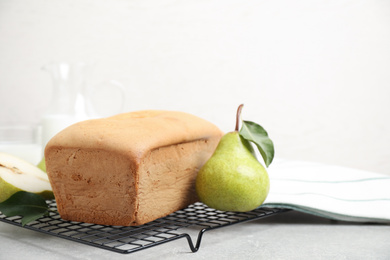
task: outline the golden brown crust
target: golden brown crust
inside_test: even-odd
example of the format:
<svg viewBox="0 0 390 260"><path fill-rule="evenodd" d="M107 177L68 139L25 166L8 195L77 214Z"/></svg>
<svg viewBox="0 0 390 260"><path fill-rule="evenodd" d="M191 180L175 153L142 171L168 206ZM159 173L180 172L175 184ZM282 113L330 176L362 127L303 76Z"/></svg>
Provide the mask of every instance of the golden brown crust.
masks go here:
<svg viewBox="0 0 390 260"><path fill-rule="evenodd" d="M50 140L45 150L47 170L57 202L58 209L62 218L75 221L88 222L112 225L139 225L169 214L194 202L196 198L193 184L198 170L212 154L222 134L218 128L209 122L195 116L181 112L169 111L147 110L121 114L108 118L83 121L66 128Z"/></svg>
<svg viewBox="0 0 390 260"><path fill-rule="evenodd" d="M50 140L48 146L56 146L57 143L63 146L70 146L74 145L96 149L113 150L121 149L125 152L129 153L132 157L137 158L141 157L146 152L159 147L201 139L205 139L220 134L220 130L215 126L209 122L195 116L183 112L171 111L146 110L129 113L125 113L102 119L87 120L73 125L65 129Z"/></svg>

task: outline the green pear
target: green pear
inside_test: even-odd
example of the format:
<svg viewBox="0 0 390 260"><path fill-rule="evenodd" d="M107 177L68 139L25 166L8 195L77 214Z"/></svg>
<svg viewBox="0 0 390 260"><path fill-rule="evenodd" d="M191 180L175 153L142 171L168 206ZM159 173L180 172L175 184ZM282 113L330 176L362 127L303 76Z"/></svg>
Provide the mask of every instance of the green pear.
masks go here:
<svg viewBox="0 0 390 260"><path fill-rule="evenodd" d="M223 211L234 211L243 212L250 211L260 206L265 200L269 192L270 186L269 176L266 170L256 157L253 149L250 143L239 134L238 127L236 123L236 131L227 133L223 136L213 154L200 170L197 176L195 186L197 194L200 200L208 206L215 209Z"/></svg>
<svg viewBox="0 0 390 260"><path fill-rule="evenodd" d="M54 198L52 190L47 174L41 170L36 166L24 160L9 154L4 153L0 153L0 202L7 200L10 196L19 191L25 191L38 194L47 199L52 199Z"/></svg>
<svg viewBox="0 0 390 260"><path fill-rule="evenodd" d="M42 170L42 171L46 173L46 167L45 158L44 156L38 164L37 167Z"/></svg>

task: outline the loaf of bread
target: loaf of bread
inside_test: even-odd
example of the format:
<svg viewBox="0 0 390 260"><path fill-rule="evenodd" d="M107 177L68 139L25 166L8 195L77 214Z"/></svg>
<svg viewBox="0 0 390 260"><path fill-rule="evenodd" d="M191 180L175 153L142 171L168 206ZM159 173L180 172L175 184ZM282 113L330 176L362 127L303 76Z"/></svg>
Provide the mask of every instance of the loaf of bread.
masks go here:
<svg viewBox="0 0 390 260"><path fill-rule="evenodd" d="M144 224L183 208L197 201L194 182L199 169L210 157L214 151L222 135L221 131L212 123L187 113L170 111L147 110L121 114L107 118L89 120L77 123L63 130L51 139L45 149L45 154L47 171L61 217L66 220L107 225L131 226Z"/></svg>

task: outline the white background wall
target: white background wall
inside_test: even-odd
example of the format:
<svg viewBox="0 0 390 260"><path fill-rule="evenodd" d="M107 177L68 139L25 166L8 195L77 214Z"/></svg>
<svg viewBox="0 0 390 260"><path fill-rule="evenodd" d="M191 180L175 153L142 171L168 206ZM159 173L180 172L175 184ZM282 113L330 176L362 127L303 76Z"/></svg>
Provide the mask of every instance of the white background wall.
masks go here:
<svg viewBox="0 0 390 260"><path fill-rule="evenodd" d="M234 130L235 110L240 103L244 103L243 117L261 124L267 129L275 144L277 157L329 163L390 174L390 85L390 1L370 0L353 1L341 0L318 1L300 0L295 1L215 0L186 1L166 0L33 0L0 0L0 125L23 124L37 124L49 103L51 88L50 76L41 70L42 65L54 60L96 62L94 72L89 78L89 85L108 79L115 79L127 86L126 111L152 108L182 110L208 119L225 131Z"/></svg>

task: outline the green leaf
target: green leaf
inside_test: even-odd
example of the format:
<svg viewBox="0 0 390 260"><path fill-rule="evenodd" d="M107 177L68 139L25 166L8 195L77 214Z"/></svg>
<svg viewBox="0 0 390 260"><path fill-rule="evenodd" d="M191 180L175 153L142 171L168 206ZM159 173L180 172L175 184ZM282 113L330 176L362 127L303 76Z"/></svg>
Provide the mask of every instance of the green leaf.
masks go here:
<svg viewBox="0 0 390 260"><path fill-rule="evenodd" d="M270 165L274 157L274 145L272 141L268 136L268 134L265 129L261 126L253 122L249 121L243 121L242 126L239 133L243 138L255 144L259 150L267 167Z"/></svg>
<svg viewBox="0 0 390 260"><path fill-rule="evenodd" d="M45 200L39 195L32 193L24 191L19 191L13 195L5 201L0 204L0 211L8 217L15 216L22 216L22 226L35 220L45 215L48 215L48 207Z"/></svg>

